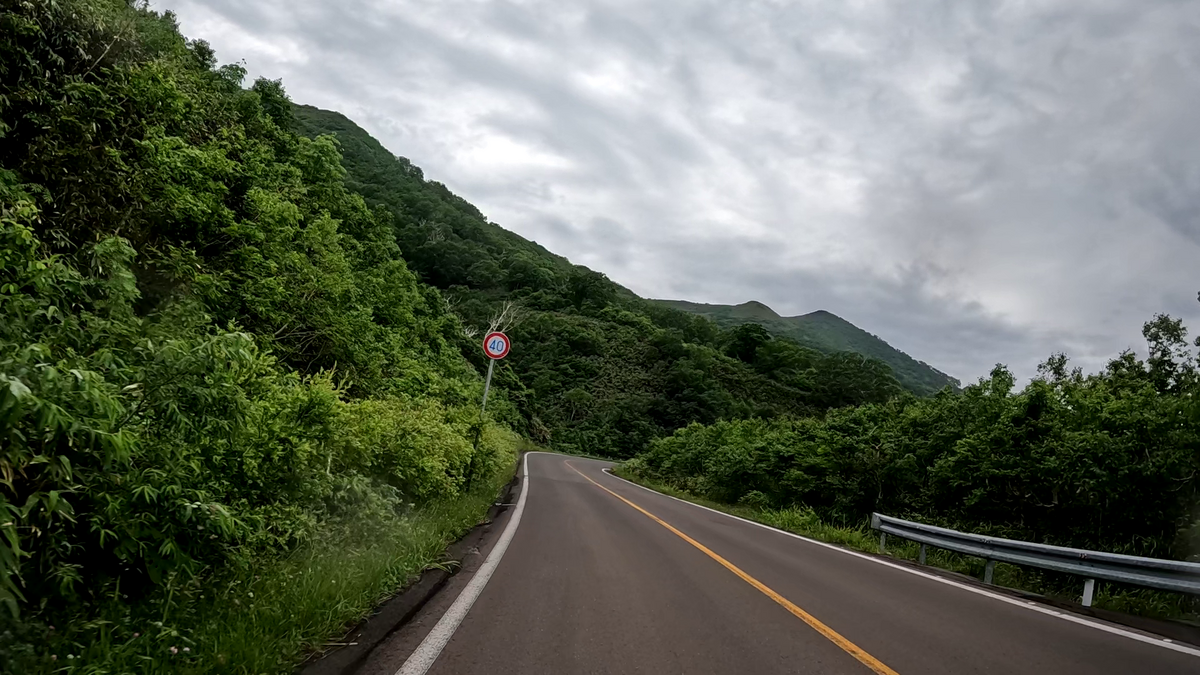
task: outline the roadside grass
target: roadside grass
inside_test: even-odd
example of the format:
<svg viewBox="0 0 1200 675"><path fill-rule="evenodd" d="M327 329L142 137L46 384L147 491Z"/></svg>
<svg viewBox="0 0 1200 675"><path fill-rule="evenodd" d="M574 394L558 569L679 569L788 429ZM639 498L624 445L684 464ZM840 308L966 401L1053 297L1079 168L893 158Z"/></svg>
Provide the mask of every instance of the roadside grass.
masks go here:
<svg viewBox="0 0 1200 675"><path fill-rule="evenodd" d="M427 567L449 563L441 559L446 547L482 521L501 488L512 478L516 465L458 499L429 504L383 520L377 518L340 522L328 528L324 537L283 559L250 561L222 578L184 584L135 607L113 601L101 616L69 634L50 638L55 657L42 672L91 674L110 673L245 673L291 673L308 653L339 642L344 633L368 615L381 602L413 582Z"/></svg>
<svg viewBox="0 0 1200 675"><path fill-rule="evenodd" d="M658 492L819 541L870 554L879 554L879 536L865 523L855 526L838 526L824 521L811 509L797 507L778 509L721 503L692 494L663 482L637 475L619 464L610 469L615 475ZM1195 623L1200 622L1200 601L1183 595L1098 581L1093 606L1123 613ZM1061 600L1077 602L1081 600L1083 580L1068 575L1021 567L998 562L992 575L995 585L1034 593ZM925 565L982 579L985 565L984 560L940 549L928 547ZM914 562L919 560L919 544L894 538L887 539L886 556Z"/></svg>

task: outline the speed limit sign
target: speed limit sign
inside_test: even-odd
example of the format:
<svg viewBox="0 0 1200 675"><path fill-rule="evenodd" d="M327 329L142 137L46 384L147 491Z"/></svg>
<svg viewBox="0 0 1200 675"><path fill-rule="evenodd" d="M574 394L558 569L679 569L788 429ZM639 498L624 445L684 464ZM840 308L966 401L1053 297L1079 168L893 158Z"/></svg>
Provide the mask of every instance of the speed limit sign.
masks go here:
<svg viewBox="0 0 1200 675"><path fill-rule="evenodd" d="M502 359L509 353L511 345L508 337L503 332L492 332L487 335L484 340L484 346L485 354L490 358L494 360Z"/></svg>
<svg viewBox="0 0 1200 675"><path fill-rule="evenodd" d="M481 411L481 417L486 408L487 399L493 372L496 361L502 359L509 353L511 346L509 338L503 333L498 331L487 334L484 340L483 345L486 356L490 359L485 381Z"/></svg>

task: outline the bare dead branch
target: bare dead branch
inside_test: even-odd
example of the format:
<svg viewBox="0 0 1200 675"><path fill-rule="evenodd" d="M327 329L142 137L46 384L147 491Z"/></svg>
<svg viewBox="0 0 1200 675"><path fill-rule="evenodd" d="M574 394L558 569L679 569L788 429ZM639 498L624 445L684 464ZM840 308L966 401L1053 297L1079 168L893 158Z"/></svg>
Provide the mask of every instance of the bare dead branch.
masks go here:
<svg viewBox="0 0 1200 675"><path fill-rule="evenodd" d="M489 322L488 332L504 331L516 324L522 319L525 313L519 304L513 301L505 301L501 307L493 316Z"/></svg>

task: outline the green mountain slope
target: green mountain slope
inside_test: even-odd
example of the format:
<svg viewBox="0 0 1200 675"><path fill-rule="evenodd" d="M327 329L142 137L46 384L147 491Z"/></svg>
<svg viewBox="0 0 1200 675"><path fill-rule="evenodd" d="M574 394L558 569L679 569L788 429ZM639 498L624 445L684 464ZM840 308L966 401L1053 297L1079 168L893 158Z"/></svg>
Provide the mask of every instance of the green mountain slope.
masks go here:
<svg viewBox="0 0 1200 675"><path fill-rule="evenodd" d="M920 395L931 394L947 386L959 387L958 380L896 349L880 338L827 311L821 310L795 317L782 317L761 302L753 301L738 305L718 305L669 300L660 300L664 305L712 318L721 328L728 328L749 322L760 324L774 335L789 338L804 346L826 353L849 351L877 359L887 364L905 388Z"/></svg>
<svg viewBox="0 0 1200 675"><path fill-rule="evenodd" d="M457 285L505 290L506 271L492 265L506 260L521 268L522 272L545 281L555 276L568 274L577 267L539 245L492 223L474 206L438 182L425 179L423 171L405 158L395 156L363 129L340 113L305 105L294 105L296 129L308 138L331 133L337 140L346 172L345 185L371 202L392 211L405 258L410 266L420 271L425 281L441 288Z"/></svg>
<svg viewBox="0 0 1200 675"><path fill-rule="evenodd" d="M295 127L305 136L334 135L342 154L346 185L390 219L405 262L423 281L437 288L470 333L458 341L463 354L481 371L487 366L475 336L490 328L508 304L518 309L507 331L513 339L513 350L496 371L497 392L517 407L523 425L519 430L542 444L615 456L632 456L653 440L691 423L750 417L816 414L833 407L886 399L902 389L885 365L874 360L833 358L782 340L760 351L762 340L722 330L709 319L643 299L596 272L579 266L489 221L479 210L424 174L408 160L392 153L344 115L307 106L294 106Z"/></svg>

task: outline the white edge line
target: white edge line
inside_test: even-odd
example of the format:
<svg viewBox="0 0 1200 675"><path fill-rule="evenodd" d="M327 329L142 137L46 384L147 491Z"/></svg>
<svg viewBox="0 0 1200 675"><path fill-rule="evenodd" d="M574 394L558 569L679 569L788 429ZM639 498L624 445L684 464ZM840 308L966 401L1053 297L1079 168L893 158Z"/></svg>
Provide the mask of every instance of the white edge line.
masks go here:
<svg viewBox="0 0 1200 675"><path fill-rule="evenodd" d="M619 480L652 493L790 537L895 569L1023 608L1109 633L1126 637L1137 641L1194 656L1200 656L1200 649L1175 643L1166 638L1153 637L1087 619L1078 615L1063 613L1038 605L1027 604L1022 601L945 578L900 565L878 558L789 532L656 491L613 474L608 468L604 468L603 472Z"/></svg>
<svg viewBox="0 0 1200 675"><path fill-rule="evenodd" d="M515 509L503 532L486 559L449 608L442 616L430 632L402 665L395 675L424 675L434 663L468 613L498 566L516 532L524 510L529 490L528 456L533 453L527 452L523 458L522 479L522 490Z"/></svg>

